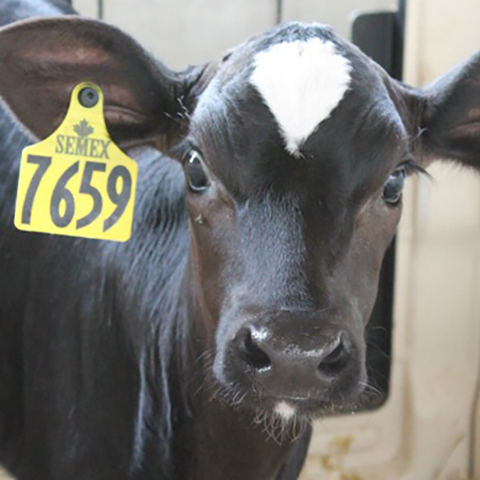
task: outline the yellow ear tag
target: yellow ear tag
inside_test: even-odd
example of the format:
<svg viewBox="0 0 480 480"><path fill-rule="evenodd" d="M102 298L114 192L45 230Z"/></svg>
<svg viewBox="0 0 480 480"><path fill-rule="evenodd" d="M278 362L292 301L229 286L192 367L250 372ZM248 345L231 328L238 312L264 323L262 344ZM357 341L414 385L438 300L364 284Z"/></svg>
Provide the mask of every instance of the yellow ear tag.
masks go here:
<svg viewBox="0 0 480 480"><path fill-rule="evenodd" d="M90 83L81 83L74 88L66 117L56 131L46 139L23 150L21 163L15 215L15 225L19 230L116 241L127 241L131 235L137 179L137 163L120 150L111 140L106 127L103 109L103 93L99 87Z"/></svg>

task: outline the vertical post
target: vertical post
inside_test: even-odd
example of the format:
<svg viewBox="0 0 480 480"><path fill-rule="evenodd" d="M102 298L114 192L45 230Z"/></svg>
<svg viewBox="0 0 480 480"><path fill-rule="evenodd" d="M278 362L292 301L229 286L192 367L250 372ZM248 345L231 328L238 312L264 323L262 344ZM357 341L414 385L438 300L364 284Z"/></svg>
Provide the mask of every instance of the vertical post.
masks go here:
<svg viewBox="0 0 480 480"><path fill-rule="evenodd" d="M283 18L283 0L276 0L276 18L275 22L276 24L280 24L282 22Z"/></svg>

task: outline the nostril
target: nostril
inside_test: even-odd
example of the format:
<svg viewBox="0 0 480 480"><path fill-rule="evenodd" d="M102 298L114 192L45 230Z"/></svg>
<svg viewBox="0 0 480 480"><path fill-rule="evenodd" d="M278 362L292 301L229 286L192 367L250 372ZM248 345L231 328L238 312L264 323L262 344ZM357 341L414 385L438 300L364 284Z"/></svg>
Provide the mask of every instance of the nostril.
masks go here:
<svg viewBox="0 0 480 480"><path fill-rule="evenodd" d="M271 366L271 361L269 357L255 342L255 340L252 336L251 331L248 331L244 338L243 344L241 347L241 356L244 361L251 367L257 370L265 370Z"/></svg>
<svg viewBox="0 0 480 480"><path fill-rule="evenodd" d="M317 369L323 374L329 376L333 376L339 373L346 365L348 361L349 354L343 339L339 339L338 343L330 353L323 359Z"/></svg>

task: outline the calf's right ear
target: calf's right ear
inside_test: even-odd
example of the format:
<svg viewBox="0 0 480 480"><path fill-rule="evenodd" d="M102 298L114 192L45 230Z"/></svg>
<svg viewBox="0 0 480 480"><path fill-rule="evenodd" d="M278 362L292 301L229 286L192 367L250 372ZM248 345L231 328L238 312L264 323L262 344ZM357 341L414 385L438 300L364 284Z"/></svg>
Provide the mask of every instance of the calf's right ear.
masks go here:
<svg viewBox="0 0 480 480"><path fill-rule="evenodd" d="M414 89L404 90L403 96L408 106L410 122L414 137L414 148L419 147L422 164L426 165L437 159L451 160L460 164L474 167L480 171L480 51L432 84L422 89Z"/></svg>
<svg viewBox="0 0 480 480"><path fill-rule="evenodd" d="M68 109L71 92L77 84L87 81L97 84L103 91L107 126L114 141L124 148L141 144L150 144L165 152L182 135L189 117L186 110L194 104L195 83L201 78L203 68L191 69L186 73L175 73L156 61L133 39L116 28L98 21L72 16L68 17L39 19L16 23L0 29L0 96L14 115L35 137L44 138L51 134L61 123Z"/></svg>

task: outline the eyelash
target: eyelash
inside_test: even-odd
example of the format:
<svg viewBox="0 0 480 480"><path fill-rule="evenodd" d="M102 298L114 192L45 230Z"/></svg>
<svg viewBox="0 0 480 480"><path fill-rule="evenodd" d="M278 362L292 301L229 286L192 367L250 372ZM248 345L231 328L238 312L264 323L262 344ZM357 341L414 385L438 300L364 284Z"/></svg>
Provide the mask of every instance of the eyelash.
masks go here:
<svg viewBox="0 0 480 480"><path fill-rule="evenodd" d="M431 179L431 175L413 159L409 159L396 166L396 169L404 167L407 174L408 175L419 175L426 176Z"/></svg>
<svg viewBox="0 0 480 480"><path fill-rule="evenodd" d="M174 157L180 160L183 165L189 159L189 154L193 151L199 151L192 142L187 139L175 146L170 150L170 154Z"/></svg>

